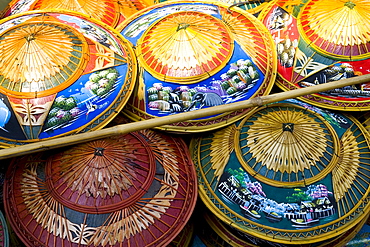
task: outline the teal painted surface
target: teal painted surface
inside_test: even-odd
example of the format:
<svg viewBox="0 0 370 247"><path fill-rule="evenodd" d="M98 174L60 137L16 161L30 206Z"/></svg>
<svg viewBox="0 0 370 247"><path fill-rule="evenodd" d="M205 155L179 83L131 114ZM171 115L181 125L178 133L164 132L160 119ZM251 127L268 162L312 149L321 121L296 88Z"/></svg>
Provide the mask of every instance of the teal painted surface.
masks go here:
<svg viewBox="0 0 370 247"><path fill-rule="evenodd" d="M1 247L9 247L9 235L6 221L2 212L0 210L0 223L1 229L0 229L3 233L4 234L3 239L4 237L4 242L0 244Z"/></svg>
<svg viewBox="0 0 370 247"><path fill-rule="evenodd" d="M297 100L289 100L269 105L266 109L261 109L248 119L236 122L234 127L205 135L201 138L192 140L194 162L197 168L198 180L201 190L207 198L205 202L211 209L224 216L224 220L230 220L240 231L251 232L256 229L253 233L257 237L268 235L280 242L289 234L298 244L301 238L317 238L317 243L321 241L320 237L333 228L338 229L342 227L335 222L343 224L357 224L352 220L361 216L363 210L368 213L367 202L370 198L367 198L369 169L368 161L370 152L360 128L356 124L352 118L312 106ZM299 182L318 175L330 165L333 145L329 140L329 129L322 124L320 128L326 136L323 140L329 141L325 144L325 152L315 166L291 172L297 174L297 181L292 178L286 179L284 174L270 172L271 168L265 165L250 155L252 145L247 144L252 140L247 137L255 133L247 131L255 120L271 112L286 109L292 111L300 111L319 123L327 122L341 142L347 143L346 138L353 135L359 154L359 171L352 179L354 189L343 194L343 199L336 202L334 198L334 185L336 181L332 170L323 176L317 181L306 181L304 185L291 186L287 183L276 187L266 182L268 178L284 184L286 181ZM234 131L239 131L239 145L241 156L237 152L237 146L231 146L227 149L230 153L226 161L222 162L222 144L231 143L237 135ZM253 142L257 143L265 139L258 139L257 134ZM245 170L243 164L248 164L249 170ZM217 172L222 170L220 177ZM311 244L316 244L314 239ZM352 212L353 207L357 209ZM262 226L267 226L265 230Z"/></svg>

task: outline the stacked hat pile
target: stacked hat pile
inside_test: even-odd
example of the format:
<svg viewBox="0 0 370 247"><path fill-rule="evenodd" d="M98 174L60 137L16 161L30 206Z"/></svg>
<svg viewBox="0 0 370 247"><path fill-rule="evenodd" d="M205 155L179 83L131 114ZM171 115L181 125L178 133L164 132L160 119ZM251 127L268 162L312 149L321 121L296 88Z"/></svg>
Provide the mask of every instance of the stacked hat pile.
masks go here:
<svg viewBox="0 0 370 247"><path fill-rule="evenodd" d="M362 0L344 1L315 0L295 1L282 0L237 2L183 0L158 2L140 0L68 1L12 0L4 10L0 22L0 146L7 150L15 150L7 165L4 187L4 209L6 218L18 239L26 246L328 246L340 246L357 241L368 242L366 221L370 212L370 155L369 114L362 114L370 109L370 95L368 82L360 79L361 84L314 92L291 100L290 92L369 74L370 36L369 4ZM285 91L278 100L261 100L276 91ZM40 141L40 146L26 154L16 151L18 147L36 146Z"/></svg>

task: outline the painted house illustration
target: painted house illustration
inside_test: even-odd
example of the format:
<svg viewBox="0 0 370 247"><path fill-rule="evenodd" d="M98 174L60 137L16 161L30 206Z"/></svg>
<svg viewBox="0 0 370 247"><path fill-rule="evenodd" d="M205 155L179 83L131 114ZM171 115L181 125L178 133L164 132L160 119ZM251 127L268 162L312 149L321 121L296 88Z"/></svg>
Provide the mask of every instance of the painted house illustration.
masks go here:
<svg viewBox="0 0 370 247"><path fill-rule="evenodd" d="M326 185L319 185L313 186L307 191L312 199L301 201L297 203L278 203L264 195L264 193L251 190L248 188L247 184L261 185L257 182L242 184L235 176L231 175L219 183L218 190L226 201L237 204L245 216L253 220L257 220L263 217L273 223L281 221L285 218L291 222L293 227L308 227L320 221L320 219L328 217L334 214L335 212L334 206L328 197L331 192L327 190Z"/></svg>

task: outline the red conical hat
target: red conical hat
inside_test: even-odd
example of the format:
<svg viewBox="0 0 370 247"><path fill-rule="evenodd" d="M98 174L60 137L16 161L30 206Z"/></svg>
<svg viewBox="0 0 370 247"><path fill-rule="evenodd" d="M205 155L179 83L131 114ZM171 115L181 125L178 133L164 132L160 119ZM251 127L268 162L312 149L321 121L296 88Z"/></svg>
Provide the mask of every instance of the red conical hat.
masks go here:
<svg viewBox="0 0 370 247"><path fill-rule="evenodd" d="M13 160L7 174L7 181L5 185L6 211L14 230L27 246L133 246L161 246L170 243L184 227L194 208L197 195L195 168L189 159L186 145L179 139L169 137L159 133L148 130L99 140L50 153L38 153Z"/></svg>

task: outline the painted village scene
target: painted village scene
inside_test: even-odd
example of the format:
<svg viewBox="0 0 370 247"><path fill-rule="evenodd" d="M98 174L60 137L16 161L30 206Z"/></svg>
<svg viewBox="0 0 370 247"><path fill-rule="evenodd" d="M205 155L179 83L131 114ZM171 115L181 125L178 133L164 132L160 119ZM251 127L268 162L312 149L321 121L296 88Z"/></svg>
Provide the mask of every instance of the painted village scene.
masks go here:
<svg viewBox="0 0 370 247"><path fill-rule="evenodd" d="M0 247L269 247L370 247L370 0L34 0L0 0Z"/></svg>
<svg viewBox="0 0 370 247"><path fill-rule="evenodd" d="M227 57L220 67L218 61L204 63L195 66L214 68L209 76L204 77L203 69L188 68L186 65L182 70L188 70L192 76L180 76L185 72L180 71L186 60L194 64L193 58L185 53L184 58L174 56L171 52L167 55L164 49L165 55L150 53L147 59L140 57L139 61L143 63L144 70L140 77L140 81L137 100L144 100L145 107L136 102L132 103L150 116L162 116L185 112L241 101L256 95L263 95L272 89L263 86L274 77L266 74L271 64L264 62L260 62L261 58L265 56L269 59L270 54L267 48L261 48L260 56L254 55L255 51L245 47L246 42L267 42L268 40L255 40L254 34L246 33L229 40L233 35L221 37L221 33L212 30L211 34L217 42L230 42L234 48L226 51L226 48L220 50L217 44L209 41L205 33L200 34L194 38L194 44L184 42L184 46L197 46L201 43L211 43L207 49L216 54L221 52L219 56L226 56L222 54L227 52ZM165 5L151 9L134 19L122 28L121 34L134 44L141 45L143 41L149 35L150 28L160 27L161 21L166 22L165 17L183 13L183 11L205 13L215 18L212 22L229 18L229 13L221 6L201 3L190 4L186 2L172 6ZM167 42L171 44L168 49L177 49L176 35L169 31L163 35L167 39L160 37L154 42ZM188 17L188 22L194 22L194 27L199 20L198 13ZM193 50L190 54L201 57L211 52ZM187 33L186 29L178 29L179 33L184 30L184 35L193 35L192 32ZM175 65L167 64L164 58L174 61ZM158 58L159 64L151 61ZM163 65L161 70L155 68ZM199 31L204 32L201 26ZM205 23L205 29L209 24ZM181 32L179 39L183 36ZM206 57L203 59L212 60ZM145 46L144 50L149 49Z"/></svg>
<svg viewBox="0 0 370 247"><path fill-rule="evenodd" d="M279 190L279 202L272 199L264 192L262 184L257 181L252 182L248 174L242 168L236 169L229 168L223 175L220 180L217 190L221 193L222 197L226 202L233 203L240 207L240 214L254 221L272 226L277 223L281 227L286 226L288 221L290 225L287 229L307 228L327 222L330 218L337 217L335 213L336 204L332 192L323 184L314 184L304 188L292 188L285 198L281 194L281 190Z"/></svg>
<svg viewBox="0 0 370 247"><path fill-rule="evenodd" d="M240 59L235 63L231 64L228 71L220 76L219 80L212 80L209 84L195 86L181 86L174 88L170 86L164 86L163 83L156 83L147 89L148 108L151 110L169 114L174 113L185 112L200 109L204 107L210 107L235 102L247 97L248 92L250 93L260 79L260 74L257 69L250 60Z"/></svg>

